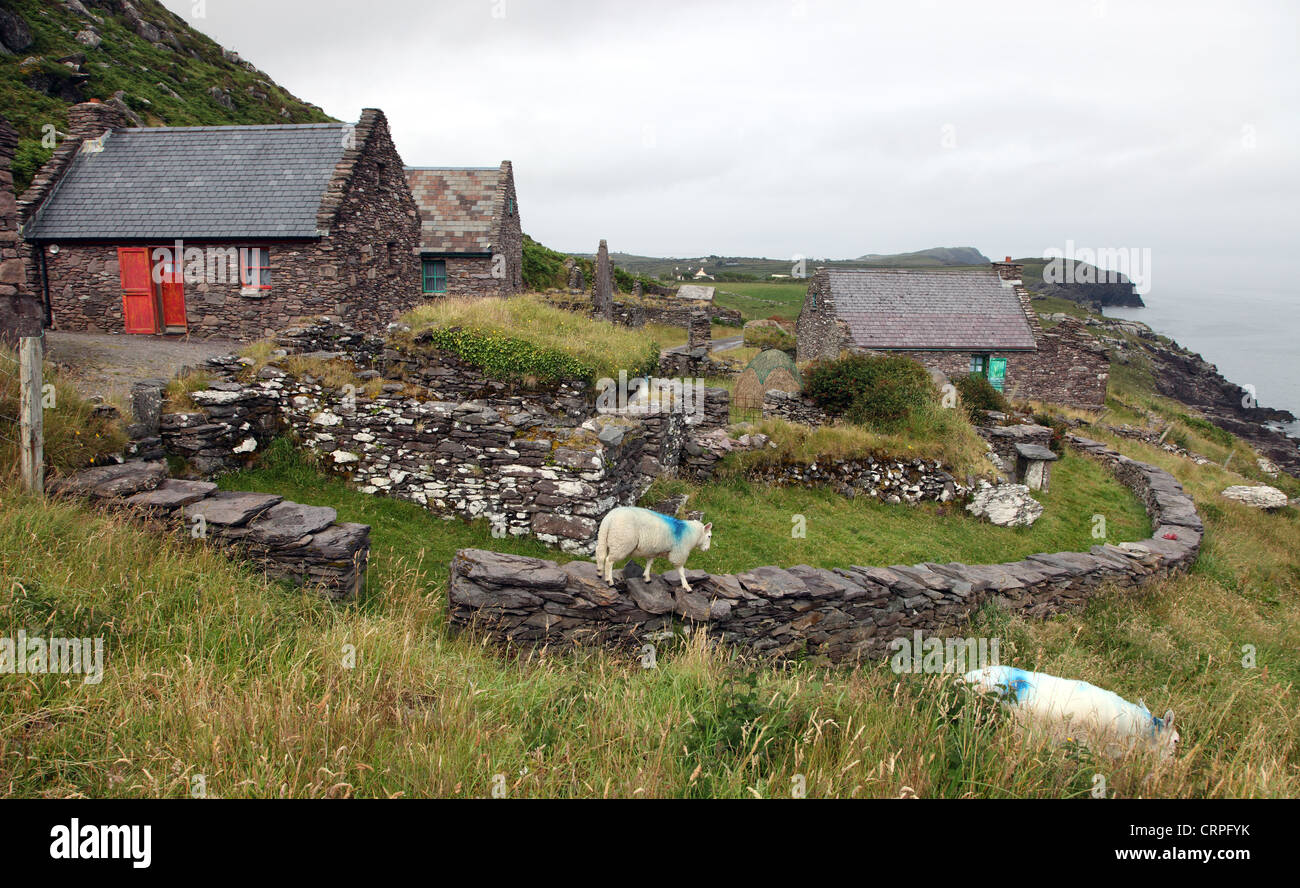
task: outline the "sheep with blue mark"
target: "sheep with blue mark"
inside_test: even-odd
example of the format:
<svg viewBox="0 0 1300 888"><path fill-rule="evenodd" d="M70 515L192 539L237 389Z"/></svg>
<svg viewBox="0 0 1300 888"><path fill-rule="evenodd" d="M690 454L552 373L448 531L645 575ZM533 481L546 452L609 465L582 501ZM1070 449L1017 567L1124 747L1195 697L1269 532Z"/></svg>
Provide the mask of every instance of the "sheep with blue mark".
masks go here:
<svg viewBox="0 0 1300 888"><path fill-rule="evenodd" d="M595 555L598 570L608 584L613 585L613 563L629 557L643 557L647 559L642 579L649 581L651 577L651 566L655 557L667 557L672 565L678 569L681 586L689 592L691 588L685 578L685 563L691 551L697 548L704 552L710 548L712 525L693 520L683 520L638 507L617 507L605 515L599 527Z"/></svg>
<svg viewBox="0 0 1300 888"><path fill-rule="evenodd" d="M1045 728L1059 737L1072 740L1076 735L1092 739L1107 751L1123 751L1141 745L1158 752L1163 759L1173 758L1180 737L1174 726L1174 715L1171 709L1162 717L1153 716L1142 700L1132 703L1114 693L1085 682L1007 666L992 666L966 673L961 681L979 691L997 694L1015 719L1019 722Z"/></svg>

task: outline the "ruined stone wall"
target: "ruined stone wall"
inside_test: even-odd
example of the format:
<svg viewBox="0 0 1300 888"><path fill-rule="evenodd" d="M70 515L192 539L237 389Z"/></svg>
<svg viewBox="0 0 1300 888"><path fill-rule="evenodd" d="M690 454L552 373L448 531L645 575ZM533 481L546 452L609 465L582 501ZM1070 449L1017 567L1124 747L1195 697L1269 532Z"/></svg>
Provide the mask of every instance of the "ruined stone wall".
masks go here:
<svg viewBox="0 0 1300 888"><path fill-rule="evenodd" d="M831 424L834 420L812 401L797 394L776 390L768 390L764 395L762 414L764 418L776 418L813 427Z"/></svg>
<svg viewBox="0 0 1300 888"><path fill-rule="evenodd" d="M736 575L709 575L701 571L686 572L694 591L684 592L671 576L660 575L642 582L637 566L624 570L612 589L597 577L595 564L584 561L559 565L545 560L463 549L451 563L448 590L449 615L454 625L473 626L500 641L533 644L599 643L636 647L680 620L746 653L769 657L808 657L841 663L887 656L891 640L916 633L943 634L963 627L971 614L990 601L1027 616L1040 617L1079 607L1103 588L1131 589L1190 567L1199 551L1203 528L1192 501L1173 477L1156 466L1134 461L1092 440L1071 438L1073 445L1112 466L1117 476L1146 503L1154 527L1152 537L1141 542L1097 545L1086 551L1032 555L1020 561L988 565L924 562L920 564L836 569L759 567ZM715 528L715 539L725 545L726 528Z"/></svg>
<svg viewBox="0 0 1300 888"><path fill-rule="evenodd" d="M43 328L43 309L27 282L30 253L17 231L19 214L13 187L11 165L18 143L17 133L4 118L0 117L0 342L13 344L19 336L38 336Z"/></svg>

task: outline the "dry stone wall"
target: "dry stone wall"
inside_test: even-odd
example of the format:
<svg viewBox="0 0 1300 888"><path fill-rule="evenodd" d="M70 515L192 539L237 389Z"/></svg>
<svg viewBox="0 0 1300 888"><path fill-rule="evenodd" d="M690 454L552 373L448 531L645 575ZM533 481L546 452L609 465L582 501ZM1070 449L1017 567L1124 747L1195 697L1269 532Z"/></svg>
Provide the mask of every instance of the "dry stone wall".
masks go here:
<svg viewBox="0 0 1300 888"><path fill-rule="evenodd" d="M369 525L337 522L335 509L292 503L275 494L218 491L212 482L168 479L164 463L137 460L85 470L58 482L53 489L57 494L87 497L101 507L130 512L156 525L193 538L198 527L199 536L260 567L268 576L316 590L332 600L353 597L364 583L369 551Z"/></svg>
<svg viewBox="0 0 1300 888"><path fill-rule="evenodd" d="M578 379L530 389L489 379L451 354L424 345L396 350L378 339L328 321L286 330L280 345L316 358L341 358L372 369L360 371L352 389L328 386L300 371L297 377L270 363L249 380L251 360L228 355L207 363L217 380L190 394L197 410L161 414L152 422L135 422L137 453L155 455L154 449L183 458L197 476L204 476L241 466L276 436L288 431L330 471L343 475L364 492L412 500L441 515L487 519L504 535L530 535L570 552L589 553L593 548L599 517L616 505L634 503L658 475L673 468L705 475L725 452L707 436L725 436L730 396L724 389L704 389L700 409L690 412L596 412L593 392Z"/></svg>
<svg viewBox="0 0 1300 888"><path fill-rule="evenodd" d="M1095 441L1071 437L1074 446L1111 466L1120 480L1132 488L1147 506L1155 532L1142 542L1096 545L1087 552L1043 553L1014 562L986 565L924 562L920 564L838 569L760 567L735 575L709 575L701 571L686 572L694 591L686 592L664 574L642 582L639 567L629 565L613 587L603 584L590 561L564 564L473 549L460 551L451 563L447 603L453 624L474 627L500 641L528 644L600 643L621 646L638 644L680 621L751 654L769 657L809 657L839 662L886 656L891 640L914 633L941 634L962 626L973 612L989 601L1029 616L1042 617L1080 606L1104 587L1133 588L1188 568L1197 558L1203 528L1193 503L1173 477L1156 466L1131 460Z"/></svg>

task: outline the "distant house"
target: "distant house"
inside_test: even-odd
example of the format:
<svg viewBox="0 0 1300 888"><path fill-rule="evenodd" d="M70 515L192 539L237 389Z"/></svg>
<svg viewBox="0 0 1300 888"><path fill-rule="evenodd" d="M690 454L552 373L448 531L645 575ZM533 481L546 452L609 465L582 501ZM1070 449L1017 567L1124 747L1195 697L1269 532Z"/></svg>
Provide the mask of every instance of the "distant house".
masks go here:
<svg viewBox="0 0 1300 888"><path fill-rule="evenodd" d="M132 128L111 105L89 102L69 108L70 132L19 202L21 231L31 250L28 286L43 299L55 328L134 333L186 333L250 340L313 314L334 314L360 328L378 331L398 313L420 301L416 254L420 219L382 111L366 108L357 124L330 124Z"/></svg>
<svg viewBox="0 0 1300 888"><path fill-rule="evenodd" d="M504 295L522 290L522 230L511 161L504 161L497 167L465 168L407 167L406 177L422 218L420 245L421 289L426 297L446 295Z"/></svg>
<svg viewBox="0 0 1300 888"><path fill-rule="evenodd" d="M798 361L835 357L845 350L902 353L951 378L972 373L986 376L997 387L1019 398L1094 407L1104 404L1109 366L1104 349L1075 322L1044 331L1021 283L1022 265L994 262L989 269L954 271L884 268L856 269L818 269L813 275L796 325Z"/></svg>
<svg viewBox="0 0 1300 888"><path fill-rule="evenodd" d="M693 278L697 280L707 279L713 281L714 277L706 272L704 266L701 266L699 270L693 274Z"/></svg>

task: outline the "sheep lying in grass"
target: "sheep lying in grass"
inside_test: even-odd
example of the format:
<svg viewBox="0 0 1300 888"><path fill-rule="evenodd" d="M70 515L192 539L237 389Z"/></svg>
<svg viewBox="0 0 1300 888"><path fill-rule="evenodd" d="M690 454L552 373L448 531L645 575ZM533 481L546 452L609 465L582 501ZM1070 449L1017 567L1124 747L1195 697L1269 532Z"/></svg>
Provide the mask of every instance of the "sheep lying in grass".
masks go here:
<svg viewBox="0 0 1300 888"><path fill-rule="evenodd" d="M651 565L655 557L666 556L674 567L678 567L681 586L689 592L691 588L685 578L685 562L691 551L696 548L706 552L710 547L712 525L693 520L685 521L646 509L634 507L617 507L606 514L599 527L595 556L596 565L607 583L613 585L613 563L628 557L642 557L647 558L643 578L648 581L651 576Z"/></svg>
<svg viewBox="0 0 1300 888"><path fill-rule="evenodd" d="M1090 737L1103 749L1122 752L1142 743L1158 752L1164 760L1173 757L1179 739L1171 709L1161 718L1154 717L1141 700L1134 704L1113 693L1083 681L1069 679L1007 666L994 666L966 673L961 680L977 690L999 694L1015 719L1022 723L1032 722L1060 738L1073 739L1076 735Z"/></svg>

